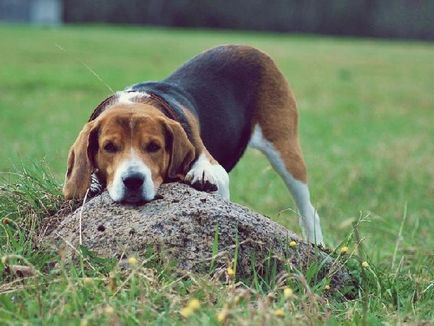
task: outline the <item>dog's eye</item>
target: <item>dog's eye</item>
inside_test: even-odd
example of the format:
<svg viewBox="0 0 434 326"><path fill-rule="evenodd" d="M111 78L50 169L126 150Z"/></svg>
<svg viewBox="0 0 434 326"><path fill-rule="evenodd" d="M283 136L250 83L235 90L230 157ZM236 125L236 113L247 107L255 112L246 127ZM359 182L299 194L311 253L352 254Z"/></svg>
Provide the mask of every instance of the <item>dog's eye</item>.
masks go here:
<svg viewBox="0 0 434 326"><path fill-rule="evenodd" d="M147 151L152 153L155 152L159 151L161 147L160 145L154 142L150 142L146 147L146 149Z"/></svg>
<svg viewBox="0 0 434 326"><path fill-rule="evenodd" d="M117 147L111 142L109 142L104 145L104 150L109 153L115 153L117 151Z"/></svg>

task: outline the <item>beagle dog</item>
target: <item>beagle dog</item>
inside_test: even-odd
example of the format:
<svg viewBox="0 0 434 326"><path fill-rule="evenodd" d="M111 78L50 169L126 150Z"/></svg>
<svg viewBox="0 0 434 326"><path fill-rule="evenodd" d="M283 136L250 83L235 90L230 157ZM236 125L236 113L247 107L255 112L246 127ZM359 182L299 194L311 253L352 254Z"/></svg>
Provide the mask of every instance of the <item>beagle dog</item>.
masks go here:
<svg viewBox="0 0 434 326"><path fill-rule="evenodd" d="M300 214L300 223L308 241L318 244L324 244L317 212L311 204L305 165L297 134L298 122L295 98L284 77L270 57L261 51L248 46L224 45L205 51L184 64L163 81L138 83L112 95L98 105L70 149L63 192L66 199L83 199L87 194L107 188L113 201L136 204L153 200L161 183L178 180L186 182L198 190L217 191L224 199L229 199L229 173L240 158L248 145L264 153L292 193Z"/></svg>

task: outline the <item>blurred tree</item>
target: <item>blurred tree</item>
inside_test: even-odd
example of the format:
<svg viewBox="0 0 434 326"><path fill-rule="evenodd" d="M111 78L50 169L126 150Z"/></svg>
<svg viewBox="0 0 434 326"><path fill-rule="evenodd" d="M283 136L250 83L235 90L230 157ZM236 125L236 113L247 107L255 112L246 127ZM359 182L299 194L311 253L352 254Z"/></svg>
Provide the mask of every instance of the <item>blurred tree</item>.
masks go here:
<svg viewBox="0 0 434 326"><path fill-rule="evenodd" d="M234 0L230 1L216 0L133 0L124 1L120 0L64 0L64 22L99 22L156 25L187 27L201 27L262 30L285 32L299 32L344 35L434 39L434 0Z"/></svg>

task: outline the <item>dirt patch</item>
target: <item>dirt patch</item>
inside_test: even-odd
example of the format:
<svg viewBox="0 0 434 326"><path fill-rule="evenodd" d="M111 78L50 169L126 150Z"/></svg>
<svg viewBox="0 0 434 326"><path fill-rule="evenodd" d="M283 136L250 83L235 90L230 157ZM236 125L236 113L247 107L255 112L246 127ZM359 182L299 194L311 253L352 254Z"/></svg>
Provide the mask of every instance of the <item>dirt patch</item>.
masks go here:
<svg viewBox="0 0 434 326"><path fill-rule="evenodd" d="M211 265L218 267L228 266L237 255L237 274L241 277L251 277L253 272L261 274L267 273L270 266L275 266L276 272L289 268L289 272L305 272L311 268L317 268L315 282L327 277L330 281L332 290L341 290L348 287L354 287L355 283L348 270L321 248L302 242L298 236L270 219L242 206L225 201L217 195L197 191L186 185L178 183L164 184L159 191L159 199L141 206L121 205L113 202L106 192L88 201L84 206L65 216L59 213L54 221L45 228L41 240L57 247L62 246L66 248L67 254L73 257L75 253L71 246L78 247L81 239L83 245L103 257L114 257L121 259L130 255L141 256L151 247L160 252L169 260L174 261L179 269L197 272L209 272ZM213 256L213 247L214 253L218 242L218 254ZM295 241L296 245L290 246L290 241Z"/></svg>

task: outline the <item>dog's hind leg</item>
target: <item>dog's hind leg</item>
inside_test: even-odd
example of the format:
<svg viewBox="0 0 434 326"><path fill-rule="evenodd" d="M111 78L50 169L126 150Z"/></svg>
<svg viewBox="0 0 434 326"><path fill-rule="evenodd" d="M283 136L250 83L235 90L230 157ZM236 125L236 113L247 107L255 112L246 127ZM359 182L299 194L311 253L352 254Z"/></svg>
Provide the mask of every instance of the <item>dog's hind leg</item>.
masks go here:
<svg viewBox="0 0 434 326"><path fill-rule="evenodd" d="M317 244L324 244L318 213L311 203L309 189L307 183L307 174L302 152L298 139L298 119L295 99L287 84L286 80L273 63L269 63L265 72L263 86L258 99L253 122L251 139L249 145L254 148L258 149L266 155L271 164L284 181L294 199L300 214L299 222L308 241Z"/></svg>
<svg viewBox="0 0 434 326"><path fill-rule="evenodd" d="M309 242L323 245L324 243L318 215L310 200L310 194L306 180L306 170L300 149L297 143L292 143L288 140L284 141L270 141L264 133L260 125L256 125L249 145L254 148L258 149L264 153L277 173L281 176L292 195L299 211L299 221L306 238Z"/></svg>

